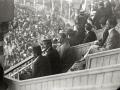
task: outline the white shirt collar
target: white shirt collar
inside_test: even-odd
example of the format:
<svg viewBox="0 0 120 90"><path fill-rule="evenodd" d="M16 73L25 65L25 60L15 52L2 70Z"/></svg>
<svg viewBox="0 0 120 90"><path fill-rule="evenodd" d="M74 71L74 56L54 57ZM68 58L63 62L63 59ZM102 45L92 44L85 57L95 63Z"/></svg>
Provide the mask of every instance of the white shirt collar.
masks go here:
<svg viewBox="0 0 120 90"><path fill-rule="evenodd" d="M90 33L88 32L90 31L86 30L86 34Z"/></svg>
<svg viewBox="0 0 120 90"><path fill-rule="evenodd" d="M114 28L112 28L108 31L110 35L110 32L111 34L112 30L114 30Z"/></svg>

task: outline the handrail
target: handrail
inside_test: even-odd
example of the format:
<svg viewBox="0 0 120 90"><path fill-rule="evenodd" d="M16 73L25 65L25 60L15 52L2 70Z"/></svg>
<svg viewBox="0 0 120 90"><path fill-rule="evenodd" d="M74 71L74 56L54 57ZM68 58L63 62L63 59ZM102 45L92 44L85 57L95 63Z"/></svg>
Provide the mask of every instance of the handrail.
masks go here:
<svg viewBox="0 0 120 90"><path fill-rule="evenodd" d="M17 68L21 66L35 57L31 56L27 58L14 66L5 71L4 74L6 75Z"/></svg>
<svg viewBox="0 0 120 90"><path fill-rule="evenodd" d="M96 53L90 54L88 56L89 58L92 57L105 56L115 53L119 53L120 52L120 48L116 48L118 49L115 49L104 51Z"/></svg>
<svg viewBox="0 0 120 90"><path fill-rule="evenodd" d="M34 61L22 68L10 76L12 77L19 73L19 72L23 70L34 63L35 61L34 59Z"/></svg>
<svg viewBox="0 0 120 90"><path fill-rule="evenodd" d="M90 46L94 44L94 40L93 42L89 42L87 43L81 44L74 46L70 47L73 48L78 48L86 46Z"/></svg>

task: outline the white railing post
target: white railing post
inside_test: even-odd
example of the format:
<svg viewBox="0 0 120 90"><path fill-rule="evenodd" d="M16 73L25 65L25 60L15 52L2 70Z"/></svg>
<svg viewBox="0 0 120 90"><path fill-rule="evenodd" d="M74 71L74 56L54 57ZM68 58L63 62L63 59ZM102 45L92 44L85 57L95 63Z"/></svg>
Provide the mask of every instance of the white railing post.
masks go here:
<svg viewBox="0 0 120 90"><path fill-rule="evenodd" d="M19 80L19 72L17 75L17 79Z"/></svg>

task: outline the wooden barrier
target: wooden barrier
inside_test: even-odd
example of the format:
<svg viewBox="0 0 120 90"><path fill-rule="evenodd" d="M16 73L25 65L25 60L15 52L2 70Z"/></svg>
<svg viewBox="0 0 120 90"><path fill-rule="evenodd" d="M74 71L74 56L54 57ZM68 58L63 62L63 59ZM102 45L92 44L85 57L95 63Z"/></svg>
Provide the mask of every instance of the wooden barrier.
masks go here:
<svg viewBox="0 0 120 90"><path fill-rule="evenodd" d="M91 86L79 87L65 88L61 88L57 89L59 88L53 89L51 90L117 90L120 85L120 84L109 84L107 85L97 85Z"/></svg>
<svg viewBox="0 0 120 90"><path fill-rule="evenodd" d="M66 64L68 64L66 71L70 69L70 68L75 62L76 61L80 60L83 54L84 55L85 55L91 45L93 45L94 42L90 42L90 43L81 44L76 46L71 47L67 54L66 59L65 57Z"/></svg>
<svg viewBox="0 0 120 90"><path fill-rule="evenodd" d="M6 78L6 80L9 86L9 89L7 90L52 90L57 88L59 90L59 88L74 88L79 87L83 88L86 87L90 87L101 86L103 88L102 86L117 85L119 84L120 86L120 65L114 65L112 66L108 66L99 68L83 70L79 71L72 72L60 74L56 75L48 76L37 78L27 80L19 81L9 78ZM115 89L111 89L109 90L113 90ZM105 90L107 90L106 88Z"/></svg>
<svg viewBox="0 0 120 90"><path fill-rule="evenodd" d="M107 66L116 64L120 64L120 48L116 49L115 49L101 52L88 55L87 61L88 61L87 69L88 68L93 68Z"/></svg>
<svg viewBox="0 0 120 90"><path fill-rule="evenodd" d="M4 72L5 75L12 73L13 73L14 70L20 67L25 64L29 61L33 59L34 57L35 56L31 56L27 58L14 66L10 68L5 71Z"/></svg>
<svg viewBox="0 0 120 90"><path fill-rule="evenodd" d="M8 89L6 90L20 90L20 81L12 78L10 78L6 76L5 75L5 80L8 85Z"/></svg>

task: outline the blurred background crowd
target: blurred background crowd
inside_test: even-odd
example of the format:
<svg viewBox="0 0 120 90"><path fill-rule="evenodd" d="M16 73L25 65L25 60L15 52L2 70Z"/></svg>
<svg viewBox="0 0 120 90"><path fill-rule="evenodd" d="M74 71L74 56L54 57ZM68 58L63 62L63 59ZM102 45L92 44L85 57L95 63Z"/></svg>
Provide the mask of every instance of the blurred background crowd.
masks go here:
<svg viewBox="0 0 120 90"><path fill-rule="evenodd" d="M82 8L84 12L84 17L86 18L89 23L94 15L95 17L95 13L98 9L98 1L103 1L105 5L105 7L108 11L111 8L112 11L109 12L114 13L115 17L118 18L119 18L120 12L120 4L119 0L110 0L112 1L106 0L81 0L81 4L78 5L79 8L76 10L73 3L63 0L66 2L62 2L62 6L61 7L61 2L62 0L52 0L54 1L49 0L42 5L44 0L38 0L35 4L36 7L32 7L34 3L33 4L33 0L26 0L26 3L23 2L25 1L19 0L20 1L17 0L16 4L15 2L14 15L14 20L9 23L9 33L6 34L4 38L5 65L5 67L6 69L16 64L25 59L33 54L32 46L36 45L34 44L40 45L42 40L47 37L54 39L57 38L60 31L61 30L65 31L66 30L69 28L71 28L76 31L76 27L75 27L78 23L76 22L79 22L77 17L79 16L79 12ZM43 6L43 9L40 8L40 5ZM109 3L110 1L111 3L111 4ZM22 4L24 3L25 5ZM109 14L111 13L106 13Z"/></svg>

